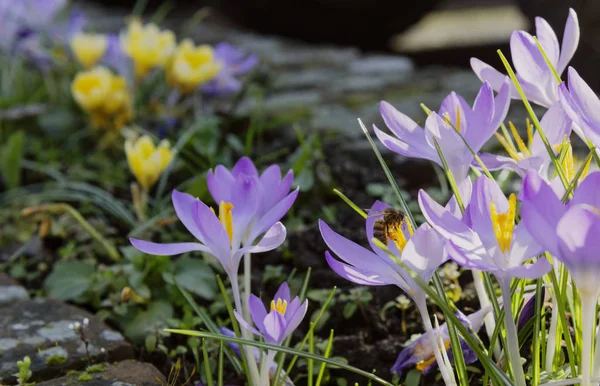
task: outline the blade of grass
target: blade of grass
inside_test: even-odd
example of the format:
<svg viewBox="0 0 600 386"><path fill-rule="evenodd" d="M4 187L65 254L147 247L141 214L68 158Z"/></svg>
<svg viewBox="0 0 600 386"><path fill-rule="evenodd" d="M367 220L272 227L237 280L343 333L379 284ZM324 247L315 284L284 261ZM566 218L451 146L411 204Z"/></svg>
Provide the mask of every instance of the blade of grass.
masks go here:
<svg viewBox="0 0 600 386"><path fill-rule="evenodd" d="M540 351L541 353L540 341L545 340L540 338L541 321L543 299L542 298L542 279L540 278L536 283L534 324L533 341L533 347L532 352L533 356L532 361L532 384L537 386L540 382L541 364Z"/></svg>
<svg viewBox="0 0 600 386"><path fill-rule="evenodd" d="M497 52L517 90L522 99L525 107L530 116L531 120L540 136L540 138L544 144L549 155L553 163L563 185L567 190L568 186L568 182L564 172L554 152L545 135L540 123L531 106L511 66L503 54L501 50L497 50Z"/></svg>
<svg viewBox="0 0 600 386"><path fill-rule="evenodd" d="M205 370L205 374L208 386L214 386L212 374L207 349L206 342L205 338L201 340L202 344L202 348L203 358Z"/></svg>
<svg viewBox="0 0 600 386"><path fill-rule="evenodd" d="M312 359L307 359L307 385L309 386L313 386L314 367L314 363ZM313 355L314 355L315 351L314 334L313 330L309 330L308 348L308 352Z"/></svg>
<svg viewBox="0 0 600 386"><path fill-rule="evenodd" d="M217 281L222 295L225 302L229 317L231 321L233 329L235 333L236 337L241 336L241 333L239 325L234 315L232 305L224 285L220 276L221 275L216 275ZM254 360L251 358L246 358L243 348L241 344L239 344L239 352L243 355L241 355L243 367L247 380L251 379L248 365L247 360Z"/></svg>
<svg viewBox="0 0 600 386"><path fill-rule="evenodd" d="M205 308L198 305L190 294L175 281L176 286L197 315L199 317L206 328L213 333L220 333L219 327L210 317L208 313ZM228 359L232 364L235 370L239 375L243 370L242 366L237 358L229 352L230 351L225 350L225 355L227 355Z"/></svg>
<svg viewBox="0 0 600 386"><path fill-rule="evenodd" d="M225 350L224 349L224 343L222 340L219 345L218 367L218 386L223 386L223 354Z"/></svg>
<svg viewBox="0 0 600 386"><path fill-rule="evenodd" d="M413 229L417 229L417 224L412 213L409 208L406 202L402 196L400 189L389 168L386 163L371 136L361 120L357 119L360 125L363 132L367 138L388 179L389 182L392 187L404 213L405 213L408 218Z"/></svg>
<svg viewBox="0 0 600 386"><path fill-rule="evenodd" d="M333 192L339 197L349 206L353 209L360 215L364 218L366 219L368 216L366 212L359 207L352 201L339 190L337 189L333 189Z"/></svg>
<svg viewBox="0 0 600 386"><path fill-rule="evenodd" d="M312 359L313 361L330 365L349 371L385 386L394 386L393 384L388 382L381 378L363 370L357 368L335 360L312 354L294 349L289 348L257 341L253 341L221 335L211 333L202 331L185 330L179 329L165 329L166 332L198 337L229 342L261 348L265 350L272 350L308 359Z"/></svg>
<svg viewBox="0 0 600 386"><path fill-rule="evenodd" d="M449 303L443 301L434 289L409 267L390 251L385 244L373 237L372 241L375 245L385 251L391 259L404 269L421 288L435 305L436 304L443 312L447 320L451 320L465 341L475 353L486 371L490 373L493 383L499 385L515 385L512 381L487 355L487 351L475 333L471 331L461 323L455 314L455 310L451 308Z"/></svg>
<svg viewBox="0 0 600 386"><path fill-rule="evenodd" d="M328 341L324 355L324 358L328 358L330 354L332 346L334 333L334 332L333 328L330 332L330 333ZM326 366L326 362L322 362L320 368L315 386L320 386L323 378Z"/></svg>

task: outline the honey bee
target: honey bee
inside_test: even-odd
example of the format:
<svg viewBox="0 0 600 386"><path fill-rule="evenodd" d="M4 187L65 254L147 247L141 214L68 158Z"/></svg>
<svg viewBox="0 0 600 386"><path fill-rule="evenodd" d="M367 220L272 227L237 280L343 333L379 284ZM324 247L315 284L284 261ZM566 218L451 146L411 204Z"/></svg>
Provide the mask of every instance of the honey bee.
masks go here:
<svg viewBox="0 0 600 386"><path fill-rule="evenodd" d="M388 245L388 238L392 238L391 236L391 232L401 230L401 228L405 219L405 214L402 212L393 208L385 208L382 213L384 218L379 219L374 222L373 231L373 236L384 244Z"/></svg>

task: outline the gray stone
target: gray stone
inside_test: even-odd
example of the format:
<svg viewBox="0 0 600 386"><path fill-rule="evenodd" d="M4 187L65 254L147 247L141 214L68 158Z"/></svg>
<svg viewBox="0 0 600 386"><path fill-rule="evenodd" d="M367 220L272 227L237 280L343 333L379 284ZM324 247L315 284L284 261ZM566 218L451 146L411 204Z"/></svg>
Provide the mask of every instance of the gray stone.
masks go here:
<svg viewBox="0 0 600 386"><path fill-rule="evenodd" d="M98 372L87 372L83 371L78 373L44 382L38 383L37 386L68 386L72 385L101 386L154 386L166 383L164 376L151 364L128 360L112 365L107 365L106 368ZM92 378L90 380L83 380Z"/></svg>
<svg viewBox="0 0 600 386"><path fill-rule="evenodd" d="M411 73L414 67L412 62L409 58L401 56L385 55L380 55L376 56L368 56L351 62L349 68L351 72L363 74L376 74L378 75L386 73L391 73L395 74L400 73Z"/></svg>
<svg viewBox="0 0 600 386"><path fill-rule="evenodd" d="M109 329L103 322L87 312L59 301L50 299L37 299L35 300L26 300L4 307L0 313L0 351L0 384L13 384L17 381L12 374L17 372L16 362L29 355L31 361L32 381L39 381L62 375L69 369L83 369L88 363L88 355L93 363L104 361L118 361L133 358L133 349L124 339L122 335ZM76 323L82 324L87 317L89 325L83 329L88 345L87 350L77 331L73 331L70 327Z"/></svg>
<svg viewBox="0 0 600 386"><path fill-rule="evenodd" d="M29 295L25 288L23 287L17 282L4 273L0 273L0 307L2 307L21 300L28 299Z"/></svg>

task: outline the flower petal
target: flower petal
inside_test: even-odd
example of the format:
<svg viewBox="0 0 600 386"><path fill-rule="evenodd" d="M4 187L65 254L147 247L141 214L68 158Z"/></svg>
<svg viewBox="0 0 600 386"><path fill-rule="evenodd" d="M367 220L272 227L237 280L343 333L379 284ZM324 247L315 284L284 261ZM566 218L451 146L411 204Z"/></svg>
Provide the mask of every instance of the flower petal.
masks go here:
<svg viewBox="0 0 600 386"><path fill-rule="evenodd" d="M552 65L556 68L559 60L560 50L557 37L554 31L551 27L546 20L541 17L536 17L535 20L536 29L536 33L538 40L544 49L545 53Z"/></svg>
<svg viewBox="0 0 600 386"><path fill-rule="evenodd" d="M262 301L258 297L253 294L251 294L248 300L248 306L251 318L256 326L257 326L258 330L263 330L263 321L266 315L267 315L267 311Z"/></svg>
<svg viewBox="0 0 600 386"><path fill-rule="evenodd" d="M497 213L505 213L509 210L508 201L504 194L496 182L483 175L476 179L473 189L473 192L468 210L472 223L472 227L477 233L487 248L490 249L498 245L491 218L491 203L495 204Z"/></svg>
<svg viewBox="0 0 600 386"><path fill-rule="evenodd" d="M294 313L288 318L286 316L287 323L284 334L286 337L293 333L297 328L302 321L306 314L308 306L308 300L305 300L301 305L297 307ZM299 298L295 298L295 300Z"/></svg>
<svg viewBox="0 0 600 386"><path fill-rule="evenodd" d="M244 253L248 252L251 253L258 253L267 252L273 250L277 248L285 241L286 235L286 228L281 222L277 222L268 230L257 244L252 246L240 248L237 252Z"/></svg>
<svg viewBox="0 0 600 386"><path fill-rule="evenodd" d="M279 299L283 300L287 303L290 303L290 290L288 284L285 282L283 282L278 289L273 299L274 299L276 303L278 298Z"/></svg>
<svg viewBox="0 0 600 386"><path fill-rule="evenodd" d="M202 234L196 225L196 221L193 217L198 214L193 210L194 204L198 199L188 194L173 190L172 193L172 201L176 214L185 227L195 238L204 243L205 242Z"/></svg>
<svg viewBox="0 0 600 386"><path fill-rule="evenodd" d="M263 334L255 328L249 324L237 310L234 310L234 315L240 325L240 327L245 329L256 335L261 336L263 336Z"/></svg>
<svg viewBox="0 0 600 386"><path fill-rule="evenodd" d="M469 249L462 248L455 244L450 238L445 245L448 256L458 264L466 268L473 269L495 273L499 271L498 267L492 263L492 257L488 255L483 245Z"/></svg>
<svg viewBox="0 0 600 386"><path fill-rule="evenodd" d="M378 139L385 147L391 151L406 157L425 159L435 162L439 164L439 159L432 148L424 140L424 134L423 137L423 143L420 142L422 141L409 143L405 142L393 137L377 128L374 124L373 129Z"/></svg>
<svg viewBox="0 0 600 386"><path fill-rule="evenodd" d="M577 49L580 37L580 32L578 18L576 13L573 9L569 9L569 15L565 27L562 43L560 57L556 68L558 73L562 74L575 53L576 49Z"/></svg>
<svg viewBox="0 0 600 386"><path fill-rule="evenodd" d="M251 242L274 225L277 222L287 213L295 201L298 195L299 189L297 188L277 203L264 215L260 218L250 233L249 242Z"/></svg>
<svg viewBox="0 0 600 386"><path fill-rule="evenodd" d="M408 265L413 270L426 282L430 281L433 274L441 264L445 263L446 257L444 251L445 238L432 228L429 224L425 223L418 228L408 242L402 252L402 261Z"/></svg>
<svg viewBox="0 0 600 386"><path fill-rule="evenodd" d="M131 238L130 241L135 248L145 253L153 255L166 256L175 255L192 251L200 251L209 253L213 253L207 246L197 243L155 243Z"/></svg>
<svg viewBox="0 0 600 386"><path fill-rule="evenodd" d="M558 247L556 237L556 227L558 222L565 212L566 209L549 185L536 172L528 172L523 181L523 186L520 195L521 203L521 220L532 237L547 251L556 256L558 253Z"/></svg>
<svg viewBox="0 0 600 386"><path fill-rule="evenodd" d="M277 311L270 311L264 319L263 323L264 327L263 334L264 332L265 341L268 343L280 345L285 338L286 324L285 318Z"/></svg>
<svg viewBox="0 0 600 386"><path fill-rule="evenodd" d="M598 209L587 205L577 205L570 208L558 223L556 233L558 236L558 245L560 252L559 258L563 261L570 271L578 269L596 270L600 270L600 256L597 251L600 251L600 216L598 213Z"/></svg>
<svg viewBox="0 0 600 386"><path fill-rule="evenodd" d="M247 157L242 157L234 166L232 170L233 177L237 177L243 174L249 177L259 178L258 172L253 162Z"/></svg>
<svg viewBox="0 0 600 386"><path fill-rule="evenodd" d="M350 240L345 238L334 231L323 221L319 219L319 228L324 241L334 254L344 261L354 266L360 271L364 270L385 277L389 277L394 270L376 254Z"/></svg>
<svg viewBox="0 0 600 386"><path fill-rule="evenodd" d="M208 189L217 205L221 202L231 202L231 197L232 187L235 181L235 177L222 165L217 165L215 171L209 170L206 177Z"/></svg>
<svg viewBox="0 0 600 386"><path fill-rule="evenodd" d="M508 76L501 73L489 65L476 58L471 58L470 63L472 69L479 79L483 82L487 82L491 85L494 90L498 92L502 88L505 83L509 83L509 96L514 99L519 98L519 94L513 84L506 81L509 79Z"/></svg>
<svg viewBox="0 0 600 386"><path fill-rule="evenodd" d="M361 285L377 286L393 284L398 284L392 281L389 281L384 277L377 273L360 270L350 265L341 262L332 257L330 253L326 250L325 254L326 260L333 271L343 278L354 283ZM407 289L407 286L403 287Z"/></svg>
<svg viewBox="0 0 600 386"><path fill-rule="evenodd" d="M597 171L590 174L582 181L573 194L573 199L569 202L569 206L573 206L582 204L586 204L591 206L595 208L600 208L600 171Z"/></svg>
<svg viewBox="0 0 600 386"><path fill-rule="evenodd" d="M546 258L542 258L531 264L527 264L507 269L504 271L504 275L508 277L514 277L522 279L533 280L542 277L552 269L552 265L548 261Z"/></svg>

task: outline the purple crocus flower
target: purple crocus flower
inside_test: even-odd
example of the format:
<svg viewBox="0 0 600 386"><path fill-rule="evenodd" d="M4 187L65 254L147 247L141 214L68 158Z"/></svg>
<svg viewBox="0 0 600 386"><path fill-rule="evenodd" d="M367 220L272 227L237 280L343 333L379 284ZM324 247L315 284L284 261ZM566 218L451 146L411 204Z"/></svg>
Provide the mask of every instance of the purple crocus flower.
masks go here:
<svg viewBox="0 0 600 386"><path fill-rule="evenodd" d="M524 179L520 197L522 201L521 210L522 222L533 238L547 251L565 264L574 282L580 291L596 293L600 291L597 278L600 271L600 259L598 252L600 245L600 197L598 188L600 184L600 172L594 172L588 175L575 190L572 198L567 204L563 204L550 185L535 173L529 172Z"/></svg>
<svg viewBox="0 0 600 386"><path fill-rule="evenodd" d="M405 369L414 366L424 374L428 373L437 366L437 361L435 360L434 351L431 341L424 335L422 335L412 342L401 351L396 361L390 371L401 377ZM457 310L456 316L463 324L471 330L476 333L480 330L483 325L485 315L491 311L491 305L474 313L467 316ZM470 364L477 361L477 357L474 351L468 345L464 339L460 338L461 347L466 364ZM447 350L451 347L451 343L448 331L447 323L443 323L435 333L437 340L440 332L445 346ZM452 351L448 351L449 359L452 354Z"/></svg>
<svg viewBox="0 0 600 386"><path fill-rule="evenodd" d="M333 231L324 221L319 220L319 226L323 239L331 251L342 260L335 259L329 251L324 252L326 259L331 268L340 276L357 284L377 286L384 285L396 285L415 300L424 299L425 295L419 286L404 269L399 266L383 249L377 247L373 241L375 221L382 219L383 211L391 206L377 200L368 212L375 215L367 216L366 223L366 230L367 238L372 250L367 249ZM394 230L392 234L388 235L388 248L394 255L417 273L424 281L428 282L437 268L446 260L443 250L443 238L427 224L421 225L414 233L408 222L404 222L402 226Z"/></svg>
<svg viewBox="0 0 600 386"><path fill-rule="evenodd" d="M186 194L174 190L172 196L173 204L177 215L186 228L200 242L190 242L167 244L154 243L135 239L131 239L132 244L138 249L146 253L157 255L174 255L192 251L204 251L216 257L232 280L232 285L237 285L237 275L239 264L244 253L258 253L273 250L284 242L286 235L286 229L279 221L287 212L297 196L298 190L289 193L292 178L287 176L282 180L277 166L270 166L260 177L253 163L247 158L242 158L230 172L222 166L218 166L214 174L210 170L207 178L208 186L218 206L217 212L198 199Z"/></svg>
<svg viewBox="0 0 600 386"><path fill-rule="evenodd" d="M569 116L577 125L573 128L582 139L588 139L593 143L598 146L600 145L600 100L596 94L589 86L579 75L575 69L569 66L568 73L568 89L564 82L559 86L560 101Z"/></svg>
<svg viewBox="0 0 600 386"><path fill-rule="evenodd" d="M551 267L547 259L540 259L532 264L523 265L523 262L540 254L542 250L522 224L515 226L516 198L514 194L507 200L499 186L495 182L484 176L480 176L475 182L470 202L462 219L457 218L436 202L423 190L419 191L419 205L429 224L448 240L446 248L450 258L465 267L489 272L500 278L509 278L516 277L528 279L535 279L547 273Z"/></svg>
<svg viewBox="0 0 600 386"><path fill-rule="evenodd" d="M533 133L528 129L529 140L527 144L525 143L516 130L512 131L515 137L514 146L498 133L497 135L509 156L503 156L487 153L480 153L480 158L488 170L498 170L503 169L512 170L522 177L530 170L536 171L547 179L550 178L549 174L549 167L551 163L551 159L543 142L538 132ZM562 143L565 138L570 136L572 127L572 121L562 107L560 103L555 103L543 116L540 123L544 133L550 145L554 148L557 154L556 147ZM473 166L479 168L479 164L473 163Z"/></svg>
<svg viewBox="0 0 600 386"><path fill-rule="evenodd" d="M268 312L261 299L252 294L249 299L248 304L250 315L256 328L245 321L242 315L235 311L235 315L241 327L251 332L256 335L263 337L267 343L281 345L286 338L292 334L302 321L306 313L308 305L308 299L301 303L298 295L293 299L290 298L290 290L288 285L284 282L279 288L274 298L270 303L270 309Z"/></svg>
<svg viewBox="0 0 600 386"><path fill-rule="evenodd" d="M268 365L269 369L269 379L272 383L274 380L278 365L275 361L271 361ZM279 381L284 380L284 386L294 386L294 384L283 369L281 369L279 375ZM241 358L240 346L236 343L230 342L225 343L230 347L239 358ZM252 351L253 357L257 364L260 363L261 357L261 352L257 347L252 347ZM236 337L234 331L224 327L220 327L221 334L230 337Z"/></svg>
<svg viewBox="0 0 600 386"><path fill-rule="evenodd" d="M548 108L558 101L558 83L540 51L533 37L525 31L514 31L511 35L510 44L513 63L518 80L526 96L529 101ZM577 13L570 8L561 47L559 45L557 36L546 20L537 16L535 20L536 28L536 35L548 58L559 75L563 73L574 54L578 46L580 34ZM506 76L487 64L476 58L471 58L471 67L481 81L490 83L495 90L499 90L503 86ZM510 96L515 99L521 99L515 86L511 83Z"/></svg>
<svg viewBox="0 0 600 386"><path fill-rule="evenodd" d="M258 64L258 57L254 55L248 55L238 48L226 42L221 42L215 46L214 51L215 60L221 63L221 69L214 79L202 87L203 93L210 97L222 96L236 93L242 88L242 84L238 78L253 69Z"/></svg>
<svg viewBox="0 0 600 386"><path fill-rule="evenodd" d="M426 159L441 165L441 161L436 150L433 138L437 140L450 169L456 181L459 185L466 177L474 156L465 144L465 139L474 152L478 152L503 122L507 114L510 101L509 94L509 85L507 80L495 99L492 88L488 82L483 84L471 108L462 97L453 92L443 101L438 114L432 112L427 118L424 128L386 102L381 102L380 111L385 122L395 136L388 135L374 126L375 133L379 139L389 150L408 157Z"/></svg>

